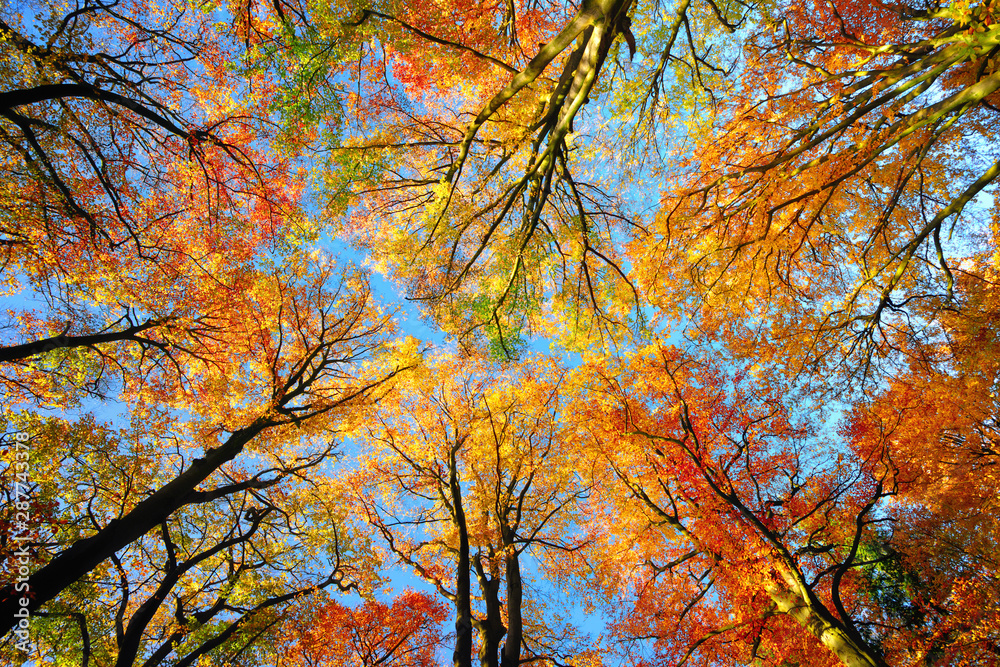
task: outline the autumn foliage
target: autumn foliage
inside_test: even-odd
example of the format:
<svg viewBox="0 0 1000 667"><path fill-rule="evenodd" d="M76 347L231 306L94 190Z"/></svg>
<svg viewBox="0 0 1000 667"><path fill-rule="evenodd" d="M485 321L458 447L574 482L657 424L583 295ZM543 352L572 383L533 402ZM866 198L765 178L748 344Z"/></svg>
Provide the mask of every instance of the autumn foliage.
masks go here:
<svg viewBox="0 0 1000 667"><path fill-rule="evenodd" d="M302 625L285 628L291 643L282 649L285 654L284 665L329 665L333 667L373 667L383 664L400 665L404 667L429 667L435 664L436 653L443 640L440 628L447 615L445 606L428 594L407 590L389 604L377 601L367 601L354 608L343 606L332 599L317 609L306 609L301 617Z"/></svg>
<svg viewBox="0 0 1000 667"><path fill-rule="evenodd" d="M995 122L1000 111L1000 8L992 1L925 2L648 0L365 2L80 0L0 5L0 632L0 655L9 664L353 666L454 667L738 665L991 665L1000 653L1000 588L997 584L1000 333L1000 216ZM413 338L420 317L434 341Z"/></svg>

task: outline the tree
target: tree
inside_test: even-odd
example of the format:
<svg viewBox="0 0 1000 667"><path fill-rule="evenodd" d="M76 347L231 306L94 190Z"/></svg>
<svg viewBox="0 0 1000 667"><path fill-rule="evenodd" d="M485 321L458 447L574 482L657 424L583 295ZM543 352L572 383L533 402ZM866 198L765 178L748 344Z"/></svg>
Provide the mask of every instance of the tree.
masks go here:
<svg viewBox="0 0 1000 667"><path fill-rule="evenodd" d="M983 210L998 173L991 150L995 92L1000 81L993 65L997 34L990 5L903 2L865 7L849 2L778 4L756 24L746 40L740 85L719 106L710 131L702 132L678 179L670 184L657 221L629 246L640 270L636 278L668 319L694 317L706 332L719 332L743 355L759 355L796 373L837 369L846 377L864 378L907 348L906 339L927 340L935 335L936 322L956 305L954 287L970 248L984 241Z"/></svg>
<svg viewBox="0 0 1000 667"><path fill-rule="evenodd" d="M870 401L855 405L850 430L857 449L868 447L873 440L884 440L897 469L900 502L891 509L894 530L883 535L884 550L895 555L897 586L905 596L898 611L889 606L883 623L897 633L886 638L901 654L948 664L963 660L988 662L994 659L999 646L996 579L996 467L1000 437L996 420L997 363L995 330L997 321L995 267L967 263L954 288L964 308L944 315L947 345L924 345L912 350L910 367Z"/></svg>
<svg viewBox="0 0 1000 667"><path fill-rule="evenodd" d="M363 553L337 532L338 507L322 512L304 499L315 475L336 457L331 435L361 402L378 400L400 368L414 362L386 348L394 325L372 302L364 273L334 270L329 259L299 249L315 232L302 206L301 149L283 131L266 59L255 57L267 21L219 23L226 14L174 3L82 2L44 8L33 18L5 12L0 23L4 91L0 92L0 137L7 148L0 163L9 187L0 198L0 267L5 293L23 300L5 315L0 371L11 419L32 447L34 510L29 541L13 544L6 533L2 554L8 567L28 552L32 573L22 581L6 579L0 592L4 632L24 607L36 624L39 655L69 652L83 662L190 664L214 653L232 656L254 650L281 618L276 612L297 598L327 587L352 588L368 581ZM121 412L132 427L120 433L94 421L40 417L50 407ZM16 527L16 502L3 506L4 526ZM5 483L22 462L5 455Z"/></svg>
<svg viewBox="0 0 1000 667"><path fill-rule="evenodd" d="M314 26L312 51L342 56L336 68L357 78L358 94L344 103L346 126L343 140L331 150L330 171L354 174L356 202L347 228L383 271L400 280L442 327L470 345L478 339L502 357L514 357L528 335L538 331L578 348L595 343L613 347L644 321L641 297L631 279L620 242L636 223L616 187L630 185L627 166L618 175L604 164L613 156L619 134L631 137L629 155L639 155L656 134L623 129L608 140L600 128L607 116L625 126L629 105L641 106L642 121L659 119L673 73L689 74L705 85L728 67L715 59L710 41L718 30L739 26L744 5L708 2L680 3L672 16L664 16L654 3L595 0L570 8L562 3L405 4L393 9L367 7L339 21ZM657 67L627 64L622 44L632 57L659 60ZM640 103L635 88L644 85L651 91ZM615 87L628 86L628 94L618 100Z"/></svg>
<svg viewBox="0 0 1000 667"><path fill-rule="evenodd" d="M7 11L1 22L0 63L4 84L0 97L0 140L5 148L0 168L9 186L0 198L0 276L5 294L27 295L32 305L6 314L0 360L9 399L60 403L78 397L77 388L102 397L116 380L130 388L152 373L178 376L218 355L232 326L230 305L252 277L252 266L264 252L285 251L308 236L293 153L278 150L279 128L270 116L275 92L262 71L245 78L225 63L243 60L238 41L208 14L181 3L159 3L152 12L146 3L79 1L70 6L46 6L31 20Z"/></svg>
<svg viewBox="0 0 1000 667"><path fill-rule="evenodd" d="M327 601L316 609L307 608L290 634L286 660L281 664L328 665L335 667L376 667L383 664L400 665L404 667L430 667L435 664L434 657L442 642L440 627L448 614L445 606L428 594L406 590L389 604L376 601L366 601L356 608L345 607L333 600Z"/></svg>
<svg viewBox="0 0 1000 667"><path fill-rule="evenodd" d="M302 481L332 455L314 445L311 452L294 457L267 456L258 473L245 464L221 471L218 485L196 493L191 502L169 514L149 533L120 548L30 617L33 659L70 658L79 663L124 665L195 664L205 655L235 656L260 654L260 637L282 621L281 609L294 600L331 586L348 591L369 579L355 568L365 563L365 554L336 526L343 521L336 508L323 505ZM29 445L37 454L33 477L45 481L37 486L60 512L48 548L101 531L157 484L168 481L181 452L152 448L135 433L118 433L87 418L71 425L54 419L19 424L33 434ZM47 466L58 469L66 483L48 474ZM10 646L7 656L13 665L18 655ZM48 554L35 552L43 568ZM19 543L34 551L36 541ZM326 541L332 524L334 539Z"/></svg>
<svg viewBox="0 0 1000 667"><path fill-rule="evenodd" d="M392 326L371 304L363 275L344 275L339 285L332 269L291 264L269 276L261 276L249 298L256 308L244 311L243 347L230 351L234 363L202 373L188 395L199 401L186 405L192 416L188 420L166 410L131 437L129 456L116 454L123 446L115 439L95 442L84 433L76 436L80 445L68 460L58 455L59 439L50 440L53 450L39 447L35 454L54 492L65 463L73 491L54 495L69 523L51 542L30 544L32 555L44 564L28 578L30 614L61 607L73 587L103 579L96 574L115 564L123 579L119 590L104 594L119 598L117 638L120 664L130 663L151 622L175 587L209 569L229 563L229 574L200 585L203 596L193 598L177 592L178 620L189 614L203 624L220 612L238 613L225 602L238 577L254 576L261 567L282 569L283 554L255 547L245 565L232 553L253 544L254 533L273 545L303 538L298 532L310 506L289 506L288 494L308 480L310 470L328 463L334 451L330 443L318 447L359 404L377 400L400 369L400 358L390 352L362 367L357 363L387 343ZM341 582L345 569L337 565L332 574L292 591L276 592L240 612L251 615L316 588ZM22 598L10 582L2 590L3 625L9 630ZM75 457L109 462L92 471L90 483L83 483L80 467L70 464ZM150 580L139 563L152 562L162 563ZM230 635L241 626L241 618L229 619ZM172 650L177 637L166 636L163 651ZM148 602L135 608L131 599L146 594ZM205 603L203 598L217 594L219 607ZM150 470L136 469L142 459L151 462ZM140 583L124 584L138 574Z"/></svg>
<svg viewBox="0 0 1000 667"><path fill-rule="evenodd" d="M4 229L6 261L31 274L53 265L45 250L64 260L82 254L81 261L98 260L96 252L131 249L137 257L163 260L184 247L183 225L197 225L205 243L219 242L236 230L244 252L271 236L293 211L297 188L288 184L288 156L257 151L254 144L274 138L275 130L267 114L273 90L261 76L242 82L226 64L226 59L242 60L235 28L230 32L204 12L174 3L161 3L152 11L142 3L82 0L71 7L47 6L27 28L19 14L9 14L2 23L5 89L0 98L0 115L4 120L2 139L9 150L3 165L8 179L19 186L6 192ZM245 214L258 224L257 230L238 219ZM244 94L233 96L225 91L242 84Z"/></svg>
<svg viewBox="0 0 1000 667"><path fill-rule="evenodd" d="M552 642L559 634L532 620L531 601L525 599L528 555L539 557L547 551L574 551L580 547L570 528L587 489L580 487L569 443L559 424L563 371L552 361L541 359L519 366L507 366L499 376L496 368L478 360L441 356L377 407L357 435L370 452L358 476L362 507L392 553L454 604L456 636L455 665L471 665L474 644L482 667L513 667L525 660L556 661L581 650L571 642Z"/></svg>
<svg viewBox="0 0 1000 667"><path fill-rule="evenodd" d="M869 601L858 584L860 569L882 561L867 558L862 547L885 520L880 508L895 491L894 467L882 441L861 452L821 437L814 426L790 421L798 417L781 399L786 386L685 356L675 349L649 349L623 362L596 363L582 369L582 393L574 422L605 464L595 490L600 489L604 554L596 555L620 572L606 581L611 596L634 583L635 606L620 617L617 632L624 638L652 638L655 658L667 664L736 662L881 665L892 664L868 638Z"/></svg>
<svg viewBox="0 0 1000 667"><path fill-rule="evenodd" d="M385 11L370 9L316 31L317 42L340 54L360 42L355 63L339 62L341 72L353 68L369 93L348 104L348 138L332 150L335 169L357 174L359 202L349 228L384 270L403 282L446 329L470 339L483 335L503 357L515 354L520 338L538 330L571 346L623 344L627 329L643 329L648 298L669 322L697 319L708 332L727 326L742 337L741 354L760 348L761 327L742 332L734 321L749 308L777 326L774 336L792 336L801 342L786 361L796 372L814 363L838 366L841 341L852 351L842 370L863 369L898 345L891 330L920 336L921 325L907 326L899 312L932 321L964 254L941 230L984 192L995 177L987 152L994 81L989 59L994 40L991 9L894 4L865 11L850 3L805 5L681 2L670 13L643 3L591 3L569 13L561 6L424 6ZM623 192L661 184L667 192L657 218L646 221ZM682 130L690 130L674 149L661 144ZM602 175L609 159L624 175ZM739 27L746 40L723 36ZM502 29L509 41L492 39ZM391 66L395 82L382 75ZM938 100L938 84L949 93Z"/></svg>

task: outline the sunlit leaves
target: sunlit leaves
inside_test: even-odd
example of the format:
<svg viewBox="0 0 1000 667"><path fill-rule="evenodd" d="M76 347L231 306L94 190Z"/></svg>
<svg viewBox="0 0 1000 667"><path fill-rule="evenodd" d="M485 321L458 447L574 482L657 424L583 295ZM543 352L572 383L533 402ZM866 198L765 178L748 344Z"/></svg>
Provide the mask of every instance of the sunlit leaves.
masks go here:
<svg viewBox="0 0 1000 667"><path fill-rule="evenodd" d="M983 199L997 175L989 145L993 134L985 120L994 112L989 97L1000 83L985 56L993 46L991 19L976 14L980 30L968 35L957 29L951 13L900 6L899 11L845 3L799 4L774 7L774 22L755 25L745 41L740 88L721 104L712 132L701 136L680 177L670 185L650 237L637 237L629 247L642 260L636 278L668 319L695 318L704 330L717 332L741 355L758 355L795 373L835 369L860 380L892 360L902 336L925 337L932 331L942 305L954 297L955 269L968 252L969 242L983 227ZM777 359L761 344L769 339L782 341Z"/></svg>
<svg viewBox="0 0 1000 667"><path fill-rule="evenodd" d="M406 590L389 604L378 601L366 601L354 608L347 607L333 600L325 601L318 600L304 607L282 630L288 645L281 648L289 663L307 665L322 664L334 667L374 667L385 663L407 667L431 667L437 664L435 658L442 642L441 627L447 616L446 607L428 594Z"/></svg>

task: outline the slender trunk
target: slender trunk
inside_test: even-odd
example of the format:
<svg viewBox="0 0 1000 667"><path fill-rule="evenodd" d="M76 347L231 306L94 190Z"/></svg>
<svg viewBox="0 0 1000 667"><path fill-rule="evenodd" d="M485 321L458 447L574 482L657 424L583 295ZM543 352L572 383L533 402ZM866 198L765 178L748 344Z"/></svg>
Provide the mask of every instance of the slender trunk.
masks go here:
<svg viewBox="0 0 1000 667"><path fill-rule="evenodd" d="M460 438L451 451L449 459L450 475L449 484L454 510L454 520L459 534L459 538L455 601L456 611L456 644L453 656L453 667L472 667L472 648L473 630L471 606L471 569L468 530L462 502L462 497L457 468L457 451L465 440Z"/></svg>

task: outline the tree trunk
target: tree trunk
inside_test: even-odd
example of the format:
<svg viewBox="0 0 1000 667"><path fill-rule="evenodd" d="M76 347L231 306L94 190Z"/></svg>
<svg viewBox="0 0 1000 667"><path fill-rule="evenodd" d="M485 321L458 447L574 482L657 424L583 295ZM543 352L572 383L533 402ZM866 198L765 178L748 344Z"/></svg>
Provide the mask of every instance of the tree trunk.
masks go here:
<svg viewBox="0 0 1000 667"><path fill-rule="evenodd" d="M458 477L457 462L457 453L465 439L459 439L451 450L449 458L449 489L453 504L454 519L459 535L458 560L457 564L455 604L456 608L456 644L453 656L453 667L472 667L472 644L473 632L470 583L471 585L469 542L468 531L462 501L462 494Z"/></svg>
<svg viewBox="0 0 1000 667"><path fill-rule="evenodd" d="M476 624L480 639L480 648L479 657L481 667L500 667L499 658L501 643L506 632L502 617L499 596L500 581L499 577L486 572L483 566L481 557L477 555L475 562L477 577L487 612L486 618L477 620Z"/></svg>
<svg viewBox="0 0 1000 667"><path fill-rule="evenodd" d="M519 665L523 631L522 613L522 603L523 589L519 564L519 555L511 543L505 547L505 565L507 584L507 600L508 622L509 628L504 646L501 667L515 667Z"/></svg>
<svg viewBox="0 0 1000 667"><path fill-rule="evenodd" d="M806 599L791 588L780 583L775 582L763 587L775 603L777 610L790 616L817 638L826 647L835 654L842 663L848 667L887 667L886 663L868 647L855 642L841 624L824 608L817 608Z"/></svg>
<svg viewBox="0 0 1000 667"><path fill-rule="evenodd" d="M28 597L28 613L34 612L61 592L97 567L113 554L127 546L163 522L167 517L184 504L196 487L224 464L236 457L248 442L274 423L262 418L232 433L224 444L206 451L203 457L194 460L188 468L170 482L139 503L124 516L111 522L92 536L77 541L57 555L28 579L28 592L16 592L13 584L6 585L0 592L0 636L10 631L19 620L13 615L23 609L19 599Z"/></svg>

